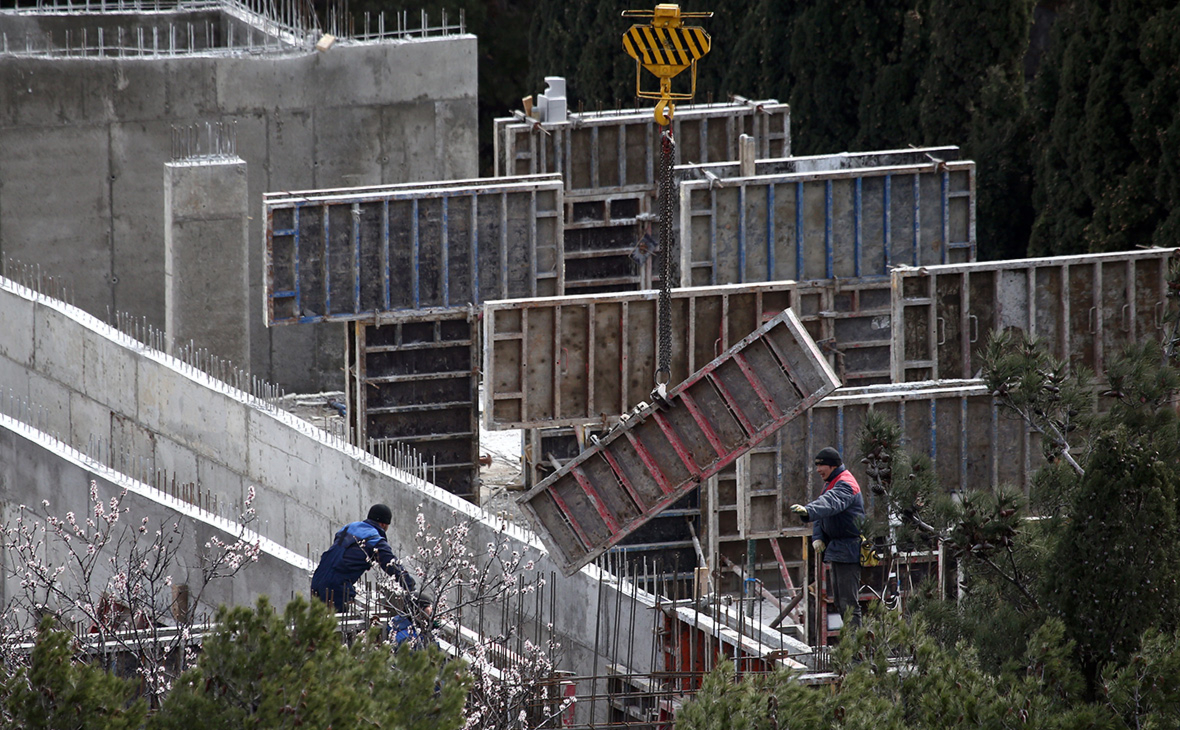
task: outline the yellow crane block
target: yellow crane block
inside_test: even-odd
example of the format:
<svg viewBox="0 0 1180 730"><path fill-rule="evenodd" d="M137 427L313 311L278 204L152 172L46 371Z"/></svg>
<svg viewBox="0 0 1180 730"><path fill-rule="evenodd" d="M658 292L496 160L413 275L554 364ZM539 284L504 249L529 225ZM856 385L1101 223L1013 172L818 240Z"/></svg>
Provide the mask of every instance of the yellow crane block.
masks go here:
<svg viewBox="0 0 1180 730"><path fill-rule="evenodd" d="M623 12L623 16L649 19L650 23L633 25L623 34L623 47L627 54L636 60L636 94L639 98L658 99L654 112L657 123L663 126L669 125L674 108L674 101L693 99L696 87L696 62L710 51L711 40L704 28L682 25L685 18L707 18L712 16L712 12L682 12L677 4L658 4L653 11L631 10ZM671 79L687 69L691 69L691 90L688 94L671 92ZM659 79L660 87L658 91L642 89L641 69L646 69Z"/></svg>

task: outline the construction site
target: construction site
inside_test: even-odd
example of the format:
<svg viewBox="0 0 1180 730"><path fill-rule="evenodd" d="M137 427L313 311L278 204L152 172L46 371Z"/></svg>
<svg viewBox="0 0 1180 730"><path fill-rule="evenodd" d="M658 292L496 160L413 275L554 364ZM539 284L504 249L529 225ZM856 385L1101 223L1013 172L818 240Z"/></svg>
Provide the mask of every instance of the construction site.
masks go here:
<svg viewBox="0 0 1180 730"><path fill-rule="evenodd" d="M1011 485L1026 492L1045 456L1036 430L1006 414L979 374L989 333L1015 331L1040 338L1060 360L1098 373L1125 343L1167 339L1168 277L1180 248L999 261L977 261L975 164L956 145L792 157L790 107L771 98L703 104L668 95L629 109L572 112L562 77L494 123L494 176L479 178L475 38L456 17L371 17L318 21L300 5L246 0L56 1L0 10L0 487L3 521L85 511L94 482L100 501L122 493L133 518L184 522L191 574L209 537L234 542L243 509L254 508L259 561L201 597L207 608L310 595L310 576L334 532L379 502L393 509L387 540L412 570L424 523L440 531L462 521L470 545L501 544L533 565L520 590L442 625L443 645L457 656L497 641L503 665L543 645L553 665L542 699L571 698L551 726L665 728L719 660L733 659L740 673L792 668L806 685L831 682L828 655L841 627L826 566L790 505L811 503L824 489L813 459L824 446L837 448L860 483L869 485L856 438L869 412L897 421L907 450L928 459L948 493ZM877 565L862 568L859 603L898 606L924 581L946 597L956 593L956 564L937 546L881 544ZM690 71L709 46L690 16L661 27L659 9L619 23L681 35L681 57L651 61L641 33L623 39L639 66ZM344 620L369 621L383 610L369 585ZM0 605L19 594L19 567L6 552ZM885 504L865 489L865 512L888 524Z"/></svg>

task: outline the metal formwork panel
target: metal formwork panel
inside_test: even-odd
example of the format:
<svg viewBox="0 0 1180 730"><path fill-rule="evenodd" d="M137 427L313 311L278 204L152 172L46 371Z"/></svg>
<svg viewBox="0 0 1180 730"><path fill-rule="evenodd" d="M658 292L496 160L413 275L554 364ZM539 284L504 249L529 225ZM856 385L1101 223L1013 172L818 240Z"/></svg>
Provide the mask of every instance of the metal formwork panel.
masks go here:
<svg viewBox="0 0 1180 730"><path fill-rule="evenodd" d="M568 122L548 124L512 119L495 120L497 174L558 173L565 180L564 294L631 291L653 288L650 258L640 241L650 232L655 218L656 172L658 168L660 129L648 109L570 114ZM677 108L672 127L677 143L676 160L706 162L738 159L738 140L744 133L753 136L757 155L770 157L790 154L789 106L772 101L684 106Z"/></svg>
<svg viewBox="0 0 1180 730"><path fill-rule="evenodd" d="M574 572L692 490L836 388L840 383L793 312L788 308L671 390L666 404L639 406L630 416L570 462L518 499L565 573Z"/></svg>
<svg viewBox="0 0 1180 730"><path fill-rule="evenodd" d="M897 382L978 376L989 332L1014 329L1042 339L1054 356L1074 366L1085 366L1101 376L1110 357L1126 343L1163 336L1167 267L1180 250L1171 248L943 266L894 269L893 278L892 378Z"/></svg>
<svg viewBox="0 0 1180 730"><path fill-rule="evenodd" d="M566 122L547 123L509 118L495 120L495 170L497 175L562 174L567 195L573 197L630 192L655 193L660 129L649 109L570 113ZM701 163L737 160L740 135L754 136L758 158L783 157L790 155L790 121L789 106L772 100L715 104L677 106L671 127L677 143L677 165L681 160Z"/></svg>
<svg viewBox="0 0 1180 730"><path fill-rule="evenodd" d="M867 490L868 482L857 446L858 435L868 411L881 413L901 425L903 444L911 454L930 457L943 489L952 493L1006 484L1028 491L1030 475L1043 463L1039 440L1017 416L1003 410L979 380L952 380L946 381L880 385L840 389L818 403L739 460L734 489L738 513L735 523L722 535L735 539L755 539L780 534L793 534L800 525L788 508L791 503L807 503L818 496L823 488L812 461L813 455L826 446L836 447L844 457L846 465L865 488L866 509L871 511L883 508Z"/></svg>
<svg viewBox="0 0 1180 730"><path fill-rule="evenodd" d="M265 278L268 325L328 321L359 321L383 313L464 307L490 299L552 295L562 292L562 183L555 175L520 178L446 182L293 193L274 193L263 196L266 225Z"/></svg>
<svg viewBox="0 0 1180 730"><path fill-rule="evenodd" d="M377 452L383 444L405 444L415 449L432 472L432 483L477 504L479 499L478 356L478 319L465 310L433 313L383 324L351 323L348 341L347 395L350 424L357 443Z"/></svg>
<svg viewBox="0 0 1180 730"><path fill-rule="evenodd" d="M754 175L776 175L890 167L958 161L962 151L956 146L936 147L875 151L766 159L754 160ZM741 163L732 161L709 163L696 163L677 166L674 170L674 176L678 181L691 180L722 180L741 177Z"/></svg>
<svg viewBox="0 0 1180 730"><path fill-rule="evenodd" d="M647 397L655 380L658 291L491 302L484 305L484 419L489 428L548 428L597 424L606 427ZM680 381L760 326L771 315L791 306L842 382L861 385L888 381L890 361L890 292L887 280L851 282L771 282L752 285L674 289L671 293L674 350L671 365L671 383Z"/></svg>
<svg viewBox="0 0 1180 730"><path fill-rule="evenodd" d="M654 384L657 353L657 290L636 293L491 302L484 304L485 423L492 428L529 428L611 423L647 397ZM679 382L709 362L792 303L792 282L781 282L753 287L722 287L672 290L671 309L674 348L669 382Z"/></svg>
<svg viewBox="0 0 1180 730"><path fill-rule="evenodd" d="M891 266L957 263L975 259L975 165L970 160L921 164L685 181L680 183L680 276L683 287L791 279L804 281L838 278L887 277Z"/></svg>

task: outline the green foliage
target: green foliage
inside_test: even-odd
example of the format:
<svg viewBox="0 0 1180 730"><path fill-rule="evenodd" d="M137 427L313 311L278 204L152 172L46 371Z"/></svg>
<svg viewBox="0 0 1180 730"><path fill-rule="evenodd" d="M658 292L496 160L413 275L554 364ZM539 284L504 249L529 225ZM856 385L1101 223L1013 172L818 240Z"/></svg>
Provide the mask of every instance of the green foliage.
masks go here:
<svg viewBox="0 0 1180 730"><path fill-rule="evenodd" d="M20 667L4 666L4 675L0 682L0 705L2 726L27 730L116 730L141 727L148 709L142 699L134 699L138 684L107 673L100 667L75 661L71 651L71 634L56 628L51 617L45 617L41 622L28 665Z"/></svg>
<svg viewBox="0 0 1180 730"><path fill-rule="evenodd" d="M1051 621L1035 629L1018 666L999 674L985 671L969 644L942 646L933 639L920 618L910 621L876 608L868 614L863 627L838 645L833 659L840 679L830 688L811 689L800 686L787 671L768 676L748 676L735 683L732 664L724 664L707 677L698 696L677 715L677 730L761 730L772 727L769 713L774 710L779 728L862 728L866 730L942 730L958 728L1115 728L1115 715L1105 704L1084 704L1079 693L1082 683L1071 661L1071 648L1060 622ZM1165 657L1158 656L1153 667L1163 670ZM1153 719L1164 714L1154 710Z"/></svg>
<svg viewBox="0 0 1180 730"><path fill-rule="evenodd" d="M1069 450L1078 439L1072 433L1085 418L1091 403L1089 387L1093 375L1082 367L1067 368L1065 363L1055 358L1041 341L1020 331L1005 330L991 333L982 357L984 381L1002 407L1018 415L1032 428L1043 436L1042 445L1047 460L1051 463L1062 457L1079 473L1083 470Z"/></svg>
<svg viewBox="0 0 1180 730"><path fill-rule="evenodd" d="M1180 100L1180 82L1176 81L1180 49L1174 33L1180 10L1173 2L1154 0L1131 3L1110 3L1103 0L1077 0L1066 10L1055 32L1054 49L1045 60L1046 71L1034 90L1037 125L1036 199L1037 213L1030 246L1034 253L1065 253L1124 250L1143 244L1174 246L1180 241L1177 210L1176 154L1180 137L1175 111Z"/></svg>
<svg viewBox="0 0 1180 730"><path fill-rule="evenodd" d="M1175 444L1157 444L1153 435L1119 425L1099 435L1071 509L1071 517L1046 567L1053 606L1065 622L1071 639L1077 643L1080 661L1089 681L1094 682L1102 666L1110 662L1124 663L1137 648L1140 635L1151 626L1172 631L1180 618L1180 533L1177 528L1177 496L1180 485L1180 466L1173 457ZM1161 453L1161 446L1172 454Z"/></svg>
<svg viewBox="0 0 1180 730"><path fill-rule="evenodd" d="M1102 676L1102 695L1127 728L1142 728L1146 730L1158 730L1180 727L1180 652L1175 651L1180 642L1180 634L1165 634L1153 629L1146 632L1141 642L1141 649L1122 667L1109 666Z"/></svg>
<svg viewBox="0 0 1180 730"><path fill-rule="evenodd" d="M255 608L220 609L217 631L206 639L198 665L181 677L153 721L152 728L188 728L197 716L205 728L281 727L324 727L459 728L469 679L461 665L447 661L437 648L397 651L368 637L358 639L348 648L337 633L335 617L323 603L295 598L280 616L263 596Z"/></svg>

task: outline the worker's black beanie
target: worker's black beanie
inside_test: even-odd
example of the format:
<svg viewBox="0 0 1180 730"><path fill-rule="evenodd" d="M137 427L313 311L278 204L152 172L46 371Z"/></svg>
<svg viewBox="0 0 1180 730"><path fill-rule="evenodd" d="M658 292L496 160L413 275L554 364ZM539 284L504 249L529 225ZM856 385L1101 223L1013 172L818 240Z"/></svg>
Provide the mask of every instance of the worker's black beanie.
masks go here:
<svg viewBox="0 0 1180 730"><path fill-rule="evenodd" d="M825 447L816 455L815 460L816 465L824 465L836 467L841 465L842 461L840 453L835 449L831 447Z"/></svg>
<svg viewBox="0 0 1180 730"><path fill-rule="evenodd" d="M375 504L370 509L368 513L367 519L383 524L389 524L392 520L392 513L390 508L383 504Z"/></svg>

